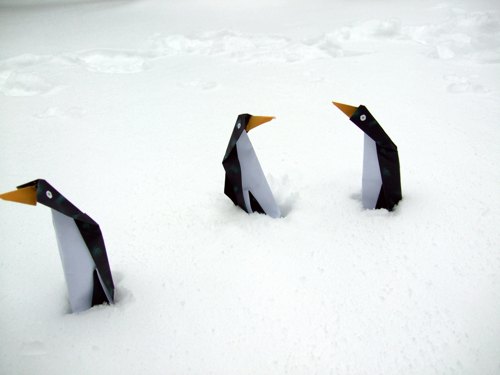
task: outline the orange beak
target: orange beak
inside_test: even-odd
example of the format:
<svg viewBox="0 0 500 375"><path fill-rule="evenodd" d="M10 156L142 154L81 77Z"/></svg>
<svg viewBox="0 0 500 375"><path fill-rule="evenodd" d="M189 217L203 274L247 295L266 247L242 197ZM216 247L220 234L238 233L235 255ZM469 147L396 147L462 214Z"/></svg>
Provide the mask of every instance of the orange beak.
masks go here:
<svg viewBox="0 0 500 375"><path fill-rule="evenodd" d="M350 118L352 117L355 112L357 108L352 106L336 102L331 102L337 107L345 114Z"/></svg>
<svg viewBox="0 0 500 375"><path fill-rule="evenodd" d="M27 187L21 188L13 191L2 194L0 194L0 198L4 200L33 205L37 204L36 192L37 194L36 186L29 186Z"/></svg>
<svg viewBox="0 0 500 375"><path fill-rule="evenodd" d="M248 132L252 129L260 125L275 119L275 117L271 116L251 116L251 117L245 129Z"/></svg>

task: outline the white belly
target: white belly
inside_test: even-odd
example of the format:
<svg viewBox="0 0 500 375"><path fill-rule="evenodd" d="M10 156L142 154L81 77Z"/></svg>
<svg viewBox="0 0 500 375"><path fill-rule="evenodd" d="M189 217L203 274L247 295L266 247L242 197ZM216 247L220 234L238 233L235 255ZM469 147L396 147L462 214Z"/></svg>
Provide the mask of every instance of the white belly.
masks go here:
<svg viewBox="0 0 500 375"><path fill-rule="evenodd" d="M250 203L249 192L251 192L267 215L276 218L281 217L281 212L274 199L274 197L268 184L259 162L252 145L245 130L243 132L236 144L239 162L241 168L243 195L248 212L253 212Z"/></svg>
<svg viewBox="0 0 500 375"><path fill-rule="evenodd" d="M52 209L53 222L56 234L58 246L68 290L68 296L72 312L78 312L86 310L90 308L92 303L93 287L93 273L96 266L83 239L74 219L64 215L57 211Z"/></svg>
<svg viewBox="0 0 500 375"><path fill-rule="evenodd" d="M364 138L363 174L362 177L362 202L364 208L373 209L375 208L382 186L382 181L376 147L376 143L367 135L365 133Z"/></svg>

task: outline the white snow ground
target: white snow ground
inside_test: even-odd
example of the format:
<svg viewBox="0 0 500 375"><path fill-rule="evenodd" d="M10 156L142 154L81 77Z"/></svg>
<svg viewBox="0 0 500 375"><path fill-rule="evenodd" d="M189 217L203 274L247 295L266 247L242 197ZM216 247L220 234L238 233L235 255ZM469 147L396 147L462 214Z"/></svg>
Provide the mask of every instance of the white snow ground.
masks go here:
<svg viewBox="0 0 500 375"><path fill-rule="evenodd" d="M0 201L0 374L305 374L500 374L500 47L500 4L497 0L463 1L274 0L156 1L0 0L0 191L43 177L99 223L103 231L116 287L116 305L95 307L78 315L69 314L66 290L49 209ZM404 199L394 212L362 210L360 198L363 135L330 101L366 105L399 147ZM253 130L249 135L285 217L275 220L260 214L247 215L224 196L222 158L237 114L275 115L278 119Z"/></svg>

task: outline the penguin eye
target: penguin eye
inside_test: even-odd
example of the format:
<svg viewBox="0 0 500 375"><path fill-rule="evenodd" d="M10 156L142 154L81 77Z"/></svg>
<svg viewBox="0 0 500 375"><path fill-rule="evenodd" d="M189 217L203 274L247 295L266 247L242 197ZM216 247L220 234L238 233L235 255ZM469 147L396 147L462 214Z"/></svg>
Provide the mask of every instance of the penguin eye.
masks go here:
<svg viewBox="0 0 500 375"><path fill-rule="evenodd" d="M366 115L364 114L363 114L360 116L360 120L363 121L367 120L366 119Z"/></svg>
<svg viewBox="0 0 500 375"><path fill-rule="evenodd" d="M237 129L240 129L241 127L241 123L239 122L238 121L236 125Z"/></svg>
<svg viewBox="0 0 500 375"><path fill-rule="evenodd" d="M52 199L53 195L51 191L49 190L46 191L46 196L50 199Z"/></svg>

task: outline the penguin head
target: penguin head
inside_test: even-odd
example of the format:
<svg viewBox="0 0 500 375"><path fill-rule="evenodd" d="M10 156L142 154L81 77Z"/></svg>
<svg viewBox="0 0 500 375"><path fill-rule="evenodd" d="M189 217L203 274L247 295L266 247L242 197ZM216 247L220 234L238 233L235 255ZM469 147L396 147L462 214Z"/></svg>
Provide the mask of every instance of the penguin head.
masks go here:
<svg viewBox="0 0 500 375"><path fill-rule="evenodd" d="M276 118L272 116L255 116L248 114L240 114L237 119L234 127L233 134L234 138L238 139L241 135L244 129L247 133L251 130L259 126Z"/></svg>
<svg viewBox="0 0 500 375"><path fill-rule="evenodd" d="M338 107L341 111L349 117L350 121L356 125L360 129L368 136L374 140L375 140L378 145L384 144L391 149L397 150L396 146L385 132L378 122L364 105L360 105L356 107L340 103L333 102L333 104Z"/></svg>
<svg viewBox="0 0 500 375"><path fill-rule="evenodd" d="M233 149L244 131L248 132L258 126L270 121L276 117L270 116L253 116L249 114L240 114L237 118L236 123L235 123L223 161L226 160L230 153Z"/></svg>
<svg viewBox="0 0 500 375"><path fill-rule="evenodd" d="M9 201L32 205L36 205L39 203L55 209L60 210L59 206L60 206L62 202L67 201L62 195L45 180L41 179L38 179L18 186L16 190L1 194L0 193L0 198Z"/></svg>

